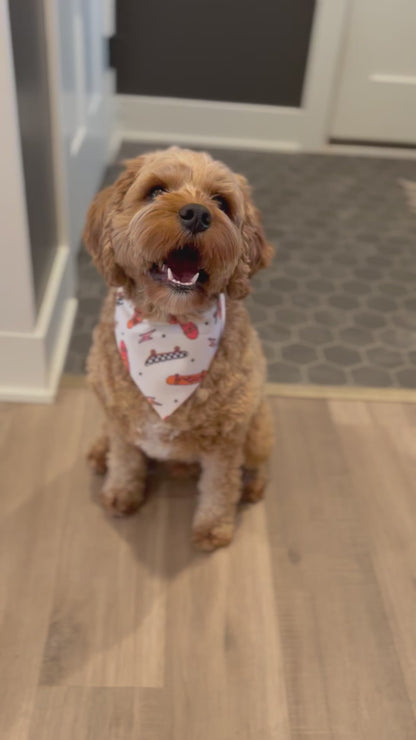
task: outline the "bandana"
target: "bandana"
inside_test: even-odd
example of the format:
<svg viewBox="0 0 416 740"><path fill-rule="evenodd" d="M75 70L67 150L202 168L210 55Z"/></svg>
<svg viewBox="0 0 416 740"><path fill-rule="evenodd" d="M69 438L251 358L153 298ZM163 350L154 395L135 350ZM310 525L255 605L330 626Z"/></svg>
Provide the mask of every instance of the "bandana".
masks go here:
<svg viewBox="0 0 416 740"><path fill-rule="evenodd" d="M225 299L223 293L219 296L214 306L202 314L198 322L180 322L176 317L171 316L168 323L160 323L146 319L124 295L122 291L118 291L115 312L115 337L121 357L132 379L162 419L166 419L170 415L191 396L205 377L216 352L225 324Z"/></svg>

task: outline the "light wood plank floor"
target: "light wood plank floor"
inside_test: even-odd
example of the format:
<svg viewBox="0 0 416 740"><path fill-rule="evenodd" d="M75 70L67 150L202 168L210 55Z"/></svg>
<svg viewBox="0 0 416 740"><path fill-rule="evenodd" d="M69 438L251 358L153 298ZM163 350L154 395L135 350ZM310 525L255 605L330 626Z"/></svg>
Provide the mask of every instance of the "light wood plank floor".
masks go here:
<svg viewBox="0 0 416 740"><path fill-rule="evenodd" d="M86 388L65 388L54 406L4 405L0 407L1 476L0 553L0 740L257 740L416 740L416 405L272 398L277 440L267 501L242 508L235 541L230 548L208 556L193 552L189 540L195 483L154 476L151 496L139 514L127 520L110 520L95 503L98 481L89 475L83 452L98 426L99 411Z"/></svg>

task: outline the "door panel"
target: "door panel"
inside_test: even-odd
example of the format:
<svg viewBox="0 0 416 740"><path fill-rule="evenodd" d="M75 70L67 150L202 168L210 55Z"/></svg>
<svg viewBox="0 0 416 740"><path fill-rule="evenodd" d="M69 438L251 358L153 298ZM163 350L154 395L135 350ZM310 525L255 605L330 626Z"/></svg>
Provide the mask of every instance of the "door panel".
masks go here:
<svg viewBox="0 0 416 740"><path fill-rule="evenodd" d="M403 144L416 144L416 0L354 0L349 26L343 63L339 75L340 83L334 114L331 133L333 138Z"/></svg>
<svg viewBox="0 0 416 740"><path fill-rule="evenodd" d="M315 4L315 0L248 0L238 3L231 0L211 0L203 2L192 0L160 0L156 3L117 0L117 42L116 49L117 91L121 93L220 101L255 103L299 107L301 103L304 77Z"/></svg>

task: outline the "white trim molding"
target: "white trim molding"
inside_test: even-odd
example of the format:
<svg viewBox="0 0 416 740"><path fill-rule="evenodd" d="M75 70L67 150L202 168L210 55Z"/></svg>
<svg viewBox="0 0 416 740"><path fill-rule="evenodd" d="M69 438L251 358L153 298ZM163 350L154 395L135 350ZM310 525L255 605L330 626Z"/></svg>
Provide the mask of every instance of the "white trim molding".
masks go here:
<svg viewBox="0 0 416 740"><path fill-rule="evenodd" d="M44 297L34 330L30 332L0 332L0 355L2 359L0 366L0 399L9 401L52 402L55 397L71 334L78 301L74 297L74 285L73 264L69 247L61 246L57 250Z"/></svg>
<svg viewBox="0 0 416 740"><path fill-rule="evenodd" d="M308 57L302 104L300 108L195 100L143 96L117 95L117 128L120 139L156 142L169 142L182 144L266 150L281 150L292 151L322 147L327 141L332 95L345 28L348 0L317 0Z"/></svg>
<svg viewBox="0 0 416 740"><path fill-rule="evenodd" d="M416 85L416 75L407 75L387 74L383 74L375 73L370 75L370 81L385 84L393 84L412 85Z"/></svg>

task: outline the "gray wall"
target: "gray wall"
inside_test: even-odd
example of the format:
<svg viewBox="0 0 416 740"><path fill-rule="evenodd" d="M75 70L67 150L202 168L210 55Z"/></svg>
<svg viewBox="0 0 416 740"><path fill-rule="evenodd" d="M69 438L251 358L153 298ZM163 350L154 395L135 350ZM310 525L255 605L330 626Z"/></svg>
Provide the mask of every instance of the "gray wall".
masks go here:
<svg viewBox="0 0 416 740"><path fill-rule="evenodd" d="M117 0L117 34L114 49L118 93L141 94L300 107L315 4L315 0L156 0Z"/></svg>
<svg viewBox="0 0 416 740"><path fill-rule="evenodd" d="M44 291L57 243L57 229L52 158L50 108L48 86L45 32L43 9L43 0L10 0L9 7L17 92L18 109L29 225L36 300L39 307Z"/></svg>

